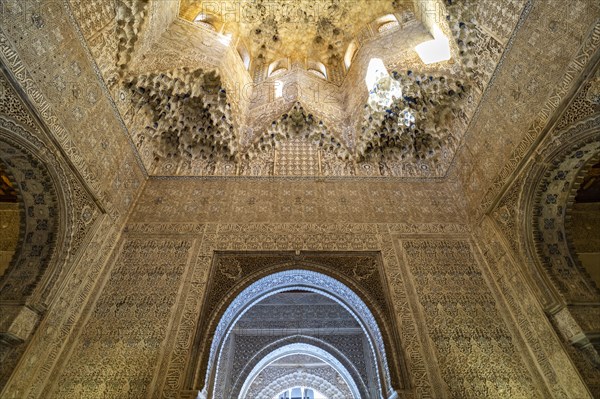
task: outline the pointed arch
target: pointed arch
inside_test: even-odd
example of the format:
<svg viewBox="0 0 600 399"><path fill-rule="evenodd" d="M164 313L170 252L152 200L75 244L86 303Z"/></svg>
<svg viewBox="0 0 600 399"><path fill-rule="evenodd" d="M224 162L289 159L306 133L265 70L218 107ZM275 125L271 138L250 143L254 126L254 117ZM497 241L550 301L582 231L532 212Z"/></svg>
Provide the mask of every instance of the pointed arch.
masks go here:
<svg viewBox="0 0 600 399"><path fill-rule="evenodd" d="M219 363L221 359L223 346L237 322L252 306L269 297L279 293L297 290L302 290L322 295L335 301L353 316L363 330L367 340L375 369L378 397L388 397L394 390L391 384L391 379L385 349L384 340L376 320L369 308L360 297L349 288L337 280L324 274L309 270L296 269L278 272L259 279L243 290L229 305L217 325L212 339L204 383L204 394L210 394L218 377Z"/></svg>

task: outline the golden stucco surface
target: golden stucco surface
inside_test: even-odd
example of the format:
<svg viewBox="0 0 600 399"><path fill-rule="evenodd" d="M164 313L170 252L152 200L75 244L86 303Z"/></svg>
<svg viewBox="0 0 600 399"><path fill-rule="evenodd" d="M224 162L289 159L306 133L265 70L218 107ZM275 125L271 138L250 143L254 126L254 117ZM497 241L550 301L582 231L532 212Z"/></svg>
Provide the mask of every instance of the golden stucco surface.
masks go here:
<svg viewBox="0 0 600 399"><path fill-rule="evenodd" d="M263 59L268 62L285 57L301 60L311 59L325 63L342 59L348 45L366 25L383 16L405 10L410 6L410 2L402 5L398 1L384 0L334 0L320 1L302 0L298 1L280 0L236 1L187 1L182 4L181 14L184 18L192 20L202 13L216 16L224 25L224 32L237 34L248 45L251 56L257 59Z"/></svg>
<svg viewBox="0 0 600 399"><path fill-rule="evenodd" d="M27 8L17 1L5 1L0 16L0 61L4 78L0 79L0 147L16 141L24 155L10 165L13 171L35 162L51 171L19 189L51 187L58 195L45 198L60 226L52 243L55 249L42 277L25 288L13 277L10 289L24 294L15 302L0 289L0 396L9 398L198 397L198 391L185 382L204 297L217 253L375 253L382 258L382 268L406 361L407 386L398 391L399 398L470 397L592 398L600 392L595 350L585 335L600 332L598 297L578 266L559 268L571 256L566 243L573 238L579 253L595 252L597 217L573 214L586 221L563 236L565 217L555 215L566 208L579 171L599 148L599 74L593 74L600 56L600 9L594 0L475 0L403 3L376 1L270 2L248 2L256 19L235 19L237 2L218 2L224 33L234 33L228 44L216 19L214 31L193 21L202 10L202 2L159 0L104 0L40 2L44 7ZM421 124L440 137L403 154L403 142L379 136L388 125L369 114L364 79L369 61L378 57L405 82L405 90L417 99L440 100L430 93L447 92ZM442 27L452 45L452 62L423 66L413 48L430 34L426 3L444 15ZM257 67L260 54L265 61L291 58L289 69L274 76ZM400 17L398 28L378 33L369 23L390 12ZM399 160L357 154L361 141L388 154L399 148ZM361 45L349 69L339 63L350 41L357 37ZM309 60L322 61L328 68L327 80L309 72ZM24 212L32 231L43 231L44 223L34 223L35 210ZM277 98L273 87L277 81L296 88ZM254 61L247 68L237 45L246 45ZM19 264L36 269L33 247ZM589 302L572 301L584 286ZM9 229L17 234L18 220L13 212ZM18 175L34 180L36 175L24 170ZM306 12L301 24L291 18ZM543 243L536 228L549 238Z"/></svg>

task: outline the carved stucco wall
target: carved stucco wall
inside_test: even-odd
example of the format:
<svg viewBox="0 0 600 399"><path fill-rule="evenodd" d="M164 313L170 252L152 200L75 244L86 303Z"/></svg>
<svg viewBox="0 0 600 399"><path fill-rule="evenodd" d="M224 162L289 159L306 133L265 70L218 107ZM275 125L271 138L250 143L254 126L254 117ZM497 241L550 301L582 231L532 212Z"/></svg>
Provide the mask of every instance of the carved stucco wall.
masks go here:
<svg viewBox="0 0 600 399"><path fill-rule="evenodd" d="M427 330L432 341L441 373L451 397L462 398L493 397L528 398L541 398L546 396L540 386L536 386L519 355L508 330L500 315L494 298L475 259L471 245L467 240L406 240L401 243L409 273L412 275L415 293L422 308Z"/></svg>
<svg viewBox="0 0 600 399"><path fill-rule="evenodd" d="M18 211L17 249L6 271L0 278L0 364L0 387L4 386L17 362L25 350L32 334L45 314L46 309L58 293L57 287L66 275L75 256L85 244L86 237L101 216L101 212L90 193L39 125L4 73L0 73L0 156L3 167L9 175L18 193Z"/></svg>
<svg viewBox="0 0 600 399"><path fill-rule="evenodd" d="M2 360L0 370L0 383L7 397L22 397L25 390L41 388L45 382L45 371L53 367L58 355L65 346L73 324L120 232L119 219L116 214L108 215L106 211L110 204L97 199L61 150L55 146L52 134L39 125L34 112L23 103L4 75L0 75L1 90L0 107L0 152L2 160L14 178L23 200L23 213L25 217L18 253L1 282L0 303L2 346ZM13 373L19 360L19 370Z"/></svg>
<svg viewBox="0 0 600 399"><path fill-rule="evenodd" d="M467 202L479 218L490 210L523 162L532 155L531 150L543 136L547 134L555 119L580 83L578 79L595 59L600 45L600 25L598 4L592 0L566 2L550 0L542 2L528 2L523 11L519 33L508 41L507 48L500 61L500 67L486 91L465 134L464 144L458 152L449 174L456 174L464 186ZM490 148L498 149L490 152Z"/></svg>
<svg viewBox="0 0 600 399"><path fill-rule="evenodd" d="M489 285L490 277L486 264L474 248L468 228L460 224L298 224L248 223L244 224L142 223L130 222L116 256L116 263L97 303L91 307L89 320L81 326L83 331L62 370L55 370L51 379L55 383L47 395L51 397L74 397L83 392L90 397L99 397L107 393L121 397L138 396L133 385L110 383L105 376L116 375L131 381L146 381L143 391L157 397L196 397L194 392L181 392L192 337L199 315L203 291L214 250L309 250L382 251L400 333L406 353L412 388L400 393L406 397L531 397L533 391L540 397L587 397L586 390L562 349L551 355L530 352L517 323L504 308L505 300L495 285ZM549 324L543 322L534 328L544 341L559 344ZM95 335L99 325L125 325L124 334ZM153 260L175 258L172 274ZM538 304L532 301L527 312L544 316ZM435 296L422 288L428 283L437 290ZM554 385L546 381L545 371L555 376ZM174 284L165 290L165 284L153 284L170 279ZM152 362L154 367L138 367L137 362ZM120 355L120 348L130 353L127 361ZM141 321L137 309L148 310ZM169 298L155 304L154 296Z"/></svg>
<svg viewBox="0 0 600 399"><path fill-rule="evenodd" d="M40 121L46 125L49 133L59 146L82 178L113 218L123 216L132 204L145 176L143 169L134 152L127 132L98 69L80 32L71 19L70 9L65 2L48 1L25 3L7 0L3 5L0 15L0 60L13 74L17 83L27 95L31 104L39 114Z"/></svg>
<svg viewBox="0 0 600 399"><path fill-rule="evenodd" d="M330 180L316 181L312 179L282 179L278 180L262 179L189 179L150 179L131 219L138 222L155 220L158 215L163 221L182 222L200 220L210 222L275 222L279 223L294 222L320 222L325 216L329 222L357 222L361 223L394 221L403 222L462 222L468 217L459 188L450 182L434 182L424 186L417 181L406 182L366 179Z"/></svg>
<svg viewBox="0 0 600 399"><path fill-rule="evenodd" d="M151 179L120 241L123 222L146 177L100 73L115 67L116 59L96 54L113 54L117 44L111 34L114 25L111 9L96 9L96 3L74 13L98 16L98 26L82 26L80 32L70 17L68 2L35 2L32 9L17 1L4 1L0 20L0 61L9 69L74 170L105 209L77 252L31 342L23 359L2 395L11 398L76 395L76 388L100 397L103 392L140 397L134 386L118 385L107 377L125 375L153 396L176 397L180 388L208 270L215 250L271 250L382 251L414 390L414 397L481 397L495 392L502 397L532 389L542 397L589 397L567 353L571 354L586 382L597 372L569 347L566 352L543 311L546 296L529 275L535 273L531 260L517 251L521 237L506 234L514 227L520 232L519 215L505 198L519 198L523 176L512 176L525 159L537 160L530 150L543 134L600 45L597 4L593 0L565 2L553 0L526 2L517 37L510 39L502 24L489 17L489 30L509 48L500 61L502 70L494 76L445 181L403 180L251 180ZM479 346L463 337L461 323L444 315L429 296L415 293L428 282L440 287L447 308L472 307L470 295L462 294L455 282L472 288L471 278L478 283L476 294L492 306L495 324L493 332L479 319L468 320L482 342L501 342L478 352L483 358L497 352L504 358L517 351L507 363L486 365L481 369L490 385L461 386L457 381L471 377L475 367L467 363L451 371L448 359L473 357ZM150 20L133 22L154 26L148 36L160 36L173 12L156 17L161 3L167 10L173 2L153 2ZM516 181L498 207L471 232L464 223L474 215L480 217L492 208L513 177ZM115 331L97 340L91 327L113 323L125 325L122 337ZM160 251L178 264L172 269L154 261ZM136 315L138 309L158 319L149 329ZM464 270L450 274L444 272L450 261L466 265ZM427 321L446 320L445 330L432 329ZM420 248L433 255L436 264L425 264ZM160 306L151 305L150 292L164 298ZM165 292L152 291L169 278L172 283ZM513 385L502 387L505 374L516 376ZM106 358L95 358L95 351L111 348ZM461 338L461 345L445 345L456 336ZM141 362L152 362L150 367L138 370ZM124 360L116 348L132 355ZM440 242L452 242L455 248L445 248ZM96 64L91 57L108 61ZM492 9L500 4L485 2ZM433 271L423 276L421 268Z"/></svg>
<svg viewBox="0 0 600 399"><path fill-rule="evenodd" d="M60 368L62 363L61 353L71 347L76 331L76 322L81 315L90 311L85 306L89 295L98 290L97 285L104 278L106 271L105 267L112 251L118 239L120 230L110 218L103 216L99 221L88 239L86 247L78 254L77 259L70 268L70 273L62 282L61 290L56 292L57 297L50 305L48 310L29 343L21 362L12 375L2 393L3 397L11 398L36 397L46 397L44 390L47 383L48 373L55 367Z"/></svg>
<svg viewBox="0 0 600 399"><path fill-rule="evenodd" d="M168 330L168 325L192 244L193 240L176 238L171 240L128 240L122 248L100 297L74 348L66 370L54 382L56 388L52 394L58 398L126 397L143 397L152 392L152 371L160 358L162 343Z"/></svg>
<svg viewBox="0 0 600 399"><path fill-rule="evenodd" d="M3 74L0 83L0 120L3 134L10 141L28 143L32 161L51 171L50 178L58 189L56 214L61 220L56 238L59 248L33 294L7 304L11 308L20 307L20 312L8 314L8 319L17 316L9 327L24 332L37 331L2 361L0 385L5 386L1 396L18 398L42 396L48 372L60 362L59 356L68 345L73 327L100 278L107 260L118 239L124 220L142 185L144 173L137 162L122 125L93 62L64 10L67 4L60 2L32 2L6 1L0 6L0 68ZM23 179L31 188L44 190L45 179L31 180ZM27 168L21 163L20 173L27 179ZM5 304L1 304L3 320L7 315ZM19 368L10 375L20 357ZM15 275L26 271L17 267ZM28 253L23 253L25 265Z"/></svg>
<svg viewBox="0 0 600 399"><path fill-rule="evenodd" d="M546 313L553 326L560 334L563 345L588 387L594 397L600 396L600 373L597 344L593 337L600 331L597 301L598 289L582 267L577 256L573 233L570 229L575 194L588 167L595 163L598 155L598 146L600 110L593 87L598 78L598 72L592 68L569 104L562 108L553 128L536 147L536 156L528 158L510 179L504 192L497 200L490 214L483 219L480 226L487 233L479 235L499 247L493 251L489 250L485 256L501 263L505 267L494 273L502 275L504 269L509 272L502 278L522 286L527 283ZM525 317L531 316L524 312L520 323L532 349L537 357L540 351L561 351L560 347L545 341L535 342L532 327ZM545 370L548 380L558 381L559 376ZM520 307L518 297L506 293L514 298L510 307ZM589 245L594 246L594 239L590 238ZM491 246L482 242L482 246Z"/></svg>
<svg viewBox="0 0 600 399"><path fill-rule="evenodd" d="M582 382L581 378L574 366L558 336L552 332L552 327L543 309L540 305L539 298L528 283L523 270L523 266L515 252L510 249L505 238L491 218L486 217L474 231L477 241L478 252L483 259L483 272L486 277L501 299L502 306L499 311L513 322L508 324L513 334L519 334L518 341L536 362L527 364L528 368L535 367L541 375L550 395L554 397L590 397L590 393Z"/></svg>

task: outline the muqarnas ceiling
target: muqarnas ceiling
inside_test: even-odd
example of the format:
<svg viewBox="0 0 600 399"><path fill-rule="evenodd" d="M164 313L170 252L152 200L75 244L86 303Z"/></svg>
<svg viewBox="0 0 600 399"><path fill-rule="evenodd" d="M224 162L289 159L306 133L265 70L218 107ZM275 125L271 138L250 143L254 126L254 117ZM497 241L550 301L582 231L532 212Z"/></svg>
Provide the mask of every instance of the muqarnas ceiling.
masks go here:
<svg viewBox="0 0 600 399"><path fill-rule="evenodd" d="M251 72L256 61L277 58L284 49L306 51L328 63L335 58L343 64L341 48L347 46L351 33L364 31L348 29L348 21L355 21L360 8L346 2L336 15L342 20L346 15L345 28L335 35L336 25L316 20L315 35L307 35L304 47L267 46L264 42L254 54L238 54L240 42L259 42L266 27L254 27L230 45L228 39L210 48L217 54L223 47L223 57L219 64L179 67L173 59L173 69L140 73L126 63L130 56L117 58L121 76L116 84L128 104L121 111L148 172L154 175L206 176L233 175L275 176L352 176L443 177L451 164L470 120L503 51L503 45L478 25L476 12L478 5L472 1L456 2L447 0L444 4L444 33L450 40L451 60L427 66L405 49L395 54L394 40L404 35L420 38L426 30L410 11L393 2L377 2L379 6L399 17L392 28L380 30L367 40L361 39L350 66L344 67L346 75L341 82L331 80L324 74L319 77L305 77L310 70L291 58L286 70L275 76L256 80ZM316 80L336 94L334 105L322 106L306 96L269 95L271 103L244 102L235 88L236 83L262 85L261 90L281 82L298 86ZM384 108L371 106L364 80L369 60L380 56L383 60L391 78L402 87L402 95ZM219 39L219 33L206 30L207 21L198 21L198 35L207 35L204 44ZM336 43L341 46L321 46L320 41L342 35ZM272 15L251 23L272 24ZM274 24L277 36L285 24ZM332 31L325 35L318 32L329 27ZM244 26L239 25L238 34L244 33ZM409 54L403 58L397 54Z"/></svg>
<svg viewBox="0 0 600 399"><path fill-rule="evenodd" d="M237 140L231 114L231 107L227 100L225 91L216 72L206 72L200 69L192 71L184 69L166 72L147 74L129 78L124 83L129 92L132 103L132 112L129 120L133 126L143 126L137 133L135 139L139 147L150 147L154 163L176 159L183 162L195 160L207 161L230 160L235 156Z"/></svg>
<svg viewBox="0 0 600 399"><path fill-rule="evenodd" d="M460 113L470 89L464 82L449 77L439 76L416 75L410 70L403 76L394 71L392 77L401 83L403 97L395 101L382 112L374 112L369 105L365 105L364 117L357 144L357 156L362 159L378 159L382 161L402 161L419 162L427 168L428 163L435 165L439 163L444 151L448 152L455 148L456 140L451 130L455 117Z"/></svg>
<svg viewBox="0 0 600 399"><path fill-rule="evenodd" d="M369 162L396 164L406 163L423 165L421 170L434 169L455 148L458 141L453 135L451 127L470 89L462 82L451 78L416 75L410 71L402 76L395 72L391 74L402 84L404 96L396 101L387 109L376 112L365 104L364 116L353 148L328 127L325 122L306 110L300 102L294 103L292 107L269 125L249 147L240 147L226 93L216 73L199 70L183 71L143 75L131 79L126 83L133 105L130 122L144 128L138 130L135 140L139 148L149 148L152 153L152 165L176 163L179 171L191 170L193 164L202 164L206 174L215 173L216 163L246 165L247 170L253 162L269 162L273 167L262 168L261 175L273 175L277 159L282 159L292 143L303 152L322 153L308 163L330 158L349 165L344 170L351 171L354 164ZM315 171L323 168L316 164Z"/></svg>
<svg viewBox="0 0 600 399"><path fill-rule="evenodd" d="M366 22L374 20L378 17L410 9L412 1L373 0L366 1L344 0L258 0L250 1L228 0L221 1L183 0L180 9L181 17L191 21L201 19L213 24L219 30L223 24L227 24L227 30L237 36L242 37L253 57L267 63L274 61L282 57L301 58L309 57L324 63L329 66L335 66L342 61L348 44L354 39Z"/></svg>

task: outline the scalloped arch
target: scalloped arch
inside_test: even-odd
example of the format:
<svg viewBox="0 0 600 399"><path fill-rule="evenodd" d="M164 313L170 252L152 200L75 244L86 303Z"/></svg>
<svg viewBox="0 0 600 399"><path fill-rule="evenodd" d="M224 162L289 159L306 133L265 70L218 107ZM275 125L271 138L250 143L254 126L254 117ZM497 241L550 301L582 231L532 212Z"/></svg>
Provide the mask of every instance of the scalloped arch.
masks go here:
<svg viewBox="0 0 600 399"><path fill-rule="evenodd" d="M300 289L320 294L334 300L348 311L357 321L363 330L368 340L376 369L379 396L386 396L389 392L393 392L383 338L376 321L368 306L349 288L333 278L320 273L308 270L289 270L272 274L262 278L252 284L242 291L231 303L221 318L215 330L210 350L205 381L205 393L211 390L214 383L218 379L219 362L221 361L223 345L235 324L244 314L251 307L267 297L283 292Z"/></svg>

